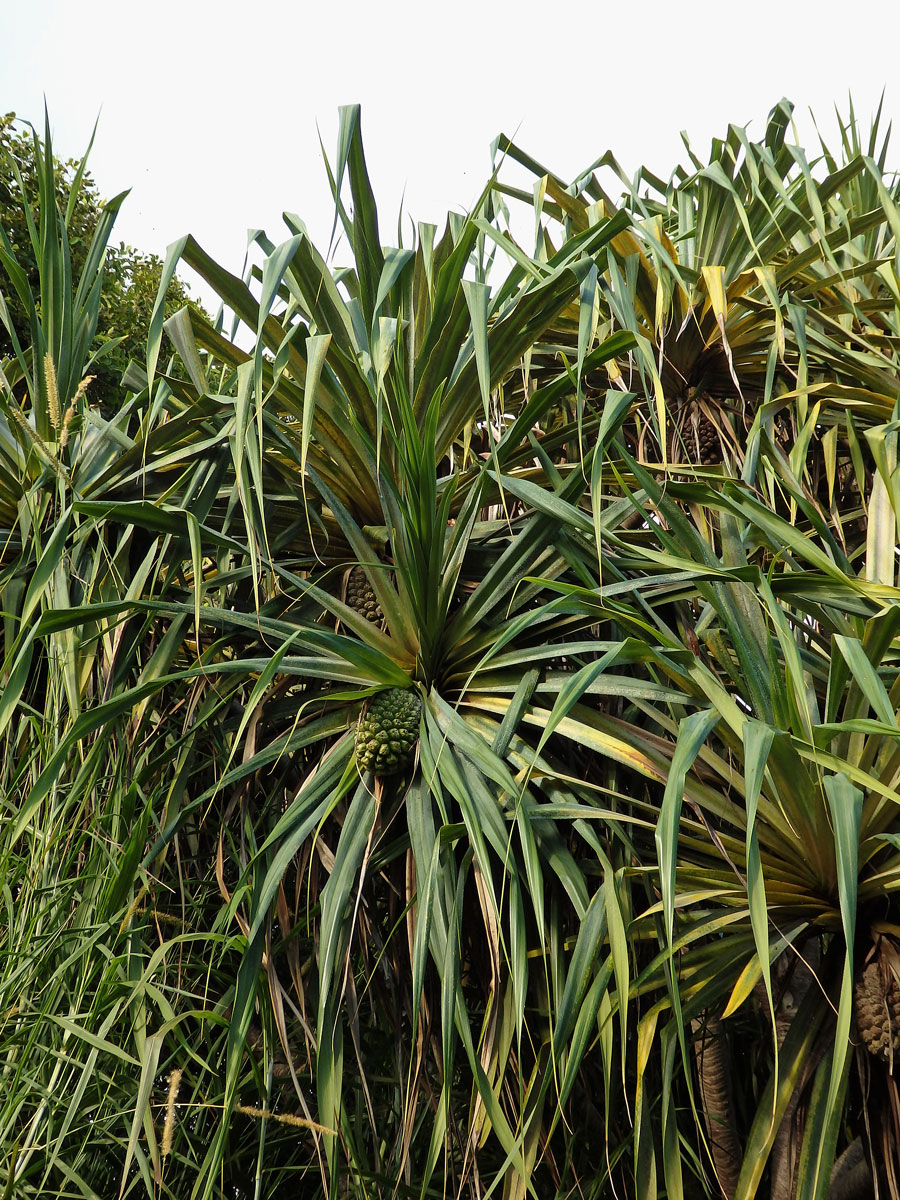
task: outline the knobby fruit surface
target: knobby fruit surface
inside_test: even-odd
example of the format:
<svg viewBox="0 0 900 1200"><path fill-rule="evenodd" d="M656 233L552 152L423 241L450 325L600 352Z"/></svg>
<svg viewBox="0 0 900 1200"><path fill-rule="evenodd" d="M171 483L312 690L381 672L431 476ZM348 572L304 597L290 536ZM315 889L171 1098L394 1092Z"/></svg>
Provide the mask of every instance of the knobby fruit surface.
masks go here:
<svg viewBox="0 0 900 1200"><path fill-rule="evenodd" d="M421 698L417 692L410 689L392 688L374 697L359 718L356 736L356 756L360 770L371 769L378 776L393 774L403 769L411 760L415 745L418 739L421 708Z"/></svg>
<svg viewBox="0 0 900 1200"><path fill-rule="evenodd" d="M346 590L346 603L353 609L371 623L380 623L383 618L383 613L364 569L358 564L349 571Z"/></svg>

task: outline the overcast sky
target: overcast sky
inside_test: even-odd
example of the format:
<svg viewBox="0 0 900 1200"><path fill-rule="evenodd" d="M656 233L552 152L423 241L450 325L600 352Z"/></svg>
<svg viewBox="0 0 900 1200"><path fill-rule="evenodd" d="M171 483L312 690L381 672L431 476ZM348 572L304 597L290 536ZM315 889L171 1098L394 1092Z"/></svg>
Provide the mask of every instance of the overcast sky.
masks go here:
<svg viewBox="0 0 900 1200"><path fill-rule="evenodd" d="M40 122L46 93L57 153L68 158L84 151L96 116L101 118L90 166L104 196L132 187L113 236L162 255L169 242L190 231L223 265L240 270L248 228L263 227L276 242L287 236L279 215L286 209L301 214L316 241L327 241L333 211L318 140L333 157L339 104L361 102L367 158L380 205L383 241L393 241L400 202L416 220L439 221L448 208L467 209L490 171L489 143L501 130L567 179L610 148L630 171L642 162L665 176L681 155L681 129L701 151L733 121L761 134L768 110L784 95L795 101L802 136L810 140L809 106L829 131L835 103L845 110L849 92L866 123L886 87L885 114L900 113L900 82L896 75L900 5L872 0L864 7L798 0L677 4L567 0L537 3L408 0L249 0L243 4L197 0L32 0L31 5L2 0L0 109Z"/></svg>

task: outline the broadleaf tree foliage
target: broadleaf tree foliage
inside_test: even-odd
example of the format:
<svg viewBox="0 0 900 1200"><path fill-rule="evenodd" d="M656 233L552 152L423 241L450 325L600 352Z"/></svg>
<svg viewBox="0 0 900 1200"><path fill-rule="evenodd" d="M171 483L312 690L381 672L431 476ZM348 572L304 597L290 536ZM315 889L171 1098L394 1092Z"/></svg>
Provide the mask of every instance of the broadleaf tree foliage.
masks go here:
<svg viewBox="0 0 900 1200"><path fill-rule="evenodd" d="M143 361L147 330L161 276L162 259L121 242L106 247L101 298L97 328L98 349L104 350L91 366L96 375L91 390L92 400L107 413L116 412L125 394L119 382L130 361ZM0 117L0 223L8 240L11 254L24 272L33 295L39 292L40 268L27 216L39 217L41 145L35 142L36 134L10 113ZM85 263L105 204L84 160L53 160L54 201L66 212L66 228L73 273L78 275ZM29 344L29 306L14 288L4 289L8 307L8 317L18 341ZM192 301L183 282L177 276L170 281L166 297L166 312L173 313ZM0 321L0 355L7 356L12 352L12 332Z"/></svg>

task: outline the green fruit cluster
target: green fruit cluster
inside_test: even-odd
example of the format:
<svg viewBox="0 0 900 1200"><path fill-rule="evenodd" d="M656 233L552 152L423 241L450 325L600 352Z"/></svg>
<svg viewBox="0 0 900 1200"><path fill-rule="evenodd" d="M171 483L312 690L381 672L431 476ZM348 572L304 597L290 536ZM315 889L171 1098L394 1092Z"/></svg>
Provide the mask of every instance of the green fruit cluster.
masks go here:
<svg viewBox="0 0 900 1200"><path fill-rule="evenodd" d="M356 736L356 756L360 770L372 769L377 776L393 774L403 769L410 761L418 737L421 708L421 698L415 690L392 688L374 697L359 719Z"/></svg>
<svg viewBox="0 0 900 1200"><path fill-rule="evenodd" d="M346 597L346 603L353 609L371 623L380 623L383 618L383 614L365 571L360 565L355 565L350 572L347 580Z"/></svg>

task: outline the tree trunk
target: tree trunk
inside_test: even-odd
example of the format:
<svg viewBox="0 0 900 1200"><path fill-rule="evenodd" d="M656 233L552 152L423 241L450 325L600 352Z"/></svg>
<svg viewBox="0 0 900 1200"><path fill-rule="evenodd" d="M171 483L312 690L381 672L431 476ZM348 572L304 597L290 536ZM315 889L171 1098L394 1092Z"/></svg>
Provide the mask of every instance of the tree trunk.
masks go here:
<svg viewBox="0 0 900 1200"><path fill-rule="evenodd" d="M871 1171L865 1157L862 1140L858 1137L844 1152L836 1162L831 1175L828 1200L867 1200L875 1195Z"/></svg>
<svg viewBox="0 0 900 1200"><path fill-rule="evenodd" d="M742 1159L740 1144L734 1127L732 1094L729 1084L730 1060L720 1018L708 1012L705 1019L692 1022L695 1035L694 1049L698 1074L700 1094L712 1158L719 1186L725 1200L732 1200L736 1190Z"/></svg>
<svg viewBox="0 0 900 1200"><path fill-rule="evenodd" d="M815 939L811 939L798 948L796 959L789 950L779 959L774 982L776 989L775 1029L778 1049L780 1050L802 1000L815 982L815 973L820 963L819 945ZM796 1171L799 1161L803 1130L798 1111L799 1100L803 1089L801 1082L788 1103L773 1144L771 1155L771 1200L792 1200L796 1189Z"/></svg>

